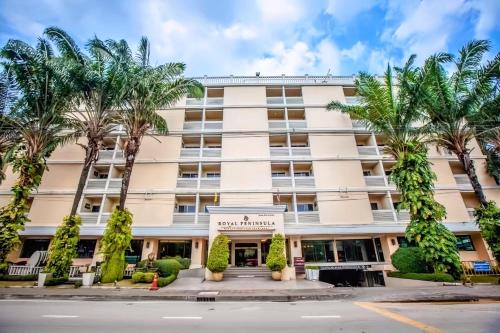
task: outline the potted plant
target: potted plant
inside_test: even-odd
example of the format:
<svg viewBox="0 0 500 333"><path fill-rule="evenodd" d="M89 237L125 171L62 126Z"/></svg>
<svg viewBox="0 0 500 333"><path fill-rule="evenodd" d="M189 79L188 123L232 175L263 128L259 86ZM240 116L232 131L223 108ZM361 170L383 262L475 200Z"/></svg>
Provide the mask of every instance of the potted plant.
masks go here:
<svg viewBox="0 0 500 333"><path fill-rule="evenodd" d="M305 267L306 273L306 279L308 280L315 281L319 280L319 272L320 268L319 266L315 266L309 265Z"/></svg>
<svg viewBox="0 0 500 333"><path fill-rule="evenodd" d="M87 271L86 272L82 274L82 286L86 287L90 287L93 285L94 281L96 275L95 268L91 268L87 267Z"/></svg>
<svg viewBox="0 0 500 333"><path fill-rule="evenodd" d="M223 272L227 269L229 256L229 246L228 248L229 239L224 235L221 234L216 237L212 243L209 254L207 262L207 267L213 274L213 281L221 281L223 278Z"/></svg>
<svg viewBox="0 0 500 333"><path fill-rule="evenodd" d="M277 281L282 279L282 270L286 267L285 245L285 241L284 237L280 234L274 234L272 238L270 246L269 253L266 259L266 265L272 272L272 279Z"/></svg>
<svg viewBox="0 0 500 333"><path fill-rule="evenodd" d="M45 282L53 277L53 273L44 271L45 272L41 272L38 274L38 278L37 287L42 288L45 286Z"/></svg>

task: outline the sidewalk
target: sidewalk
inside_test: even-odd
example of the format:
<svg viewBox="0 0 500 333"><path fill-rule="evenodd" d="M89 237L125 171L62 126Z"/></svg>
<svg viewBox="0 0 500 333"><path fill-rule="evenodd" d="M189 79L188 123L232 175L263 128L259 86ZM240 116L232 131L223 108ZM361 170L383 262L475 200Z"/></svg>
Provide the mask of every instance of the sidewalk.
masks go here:
<svg viewBox="0 0 500 333"><path fill-rule="evenodd" d="M485 300L500 301L500 286L492 285L477 285L473 287L455 286L425 287L408 289L382 287L374 288L337 288L281 289L211 290L180 290L167 287L157 291L152 291L141 289L115 289L94 287L90 288L68 289L46 288L0 288L0 299L60 299L106 301L170 300L189 301L289 301L312 300L338 300L384 302L459 302Z"/></svg>

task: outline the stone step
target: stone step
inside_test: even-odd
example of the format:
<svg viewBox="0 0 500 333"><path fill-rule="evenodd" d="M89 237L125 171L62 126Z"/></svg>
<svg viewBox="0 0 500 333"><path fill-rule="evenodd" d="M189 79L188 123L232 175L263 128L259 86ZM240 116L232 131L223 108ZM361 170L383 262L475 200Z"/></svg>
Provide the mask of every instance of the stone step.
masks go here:
<svg viewBox="0 0 500 333"><path fill-rule="evenodd" d="M224 276L231 277L267 277L271 275L271 271L266 267L230 267L224 272Z"/></svg>

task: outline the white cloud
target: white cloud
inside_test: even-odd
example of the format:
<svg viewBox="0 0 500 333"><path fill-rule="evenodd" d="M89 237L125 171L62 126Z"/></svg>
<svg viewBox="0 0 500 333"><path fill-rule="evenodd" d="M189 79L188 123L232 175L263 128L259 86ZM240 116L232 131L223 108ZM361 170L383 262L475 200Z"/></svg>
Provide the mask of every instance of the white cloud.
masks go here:
<svg viewBox="0 0 500 333"><path fill-rule="evenodd" d="M342 50L341 54L355 61L359 60L364 54L366 50L366 45L360 41L359 41L355 44L349 49Z"/></svg>
<svg viewBox="0 0 500 333"><path fill-rule="evenodd" d="M253 39L257 37L257 32L252 28L244 26L240 24L235 24L223 30L223 32L224 36L230 39L242 39L246 40Z"/></svg>
<svg viewBox="0 0 500 333"><path fill-rule="evenodd" d="M479 16L476 22L475 29L475 37L479 39L488 38L490 31L499 26L498 14L500 13L500 1L496 0L477 0L471 2L471 7L479 12Z"/></svg>
<svg viewBox="0 0 500 333"><path fill-rule="evenodd" d="M382 1L376 0L356 0L347 2L342 0L329 0L325 11L336 19L339 23L346 23L354 19L357 15L374 7Z"/></svg>
<svg viewBox="0 0 500 333"><path fill-rule="evenodd" d="M270 22L278 23L287 22L292 22L297 21L306 15L306 11L304 7L305 3L297 0L257 0L256 2L258 10L260 11L263 21Z"/></svg>

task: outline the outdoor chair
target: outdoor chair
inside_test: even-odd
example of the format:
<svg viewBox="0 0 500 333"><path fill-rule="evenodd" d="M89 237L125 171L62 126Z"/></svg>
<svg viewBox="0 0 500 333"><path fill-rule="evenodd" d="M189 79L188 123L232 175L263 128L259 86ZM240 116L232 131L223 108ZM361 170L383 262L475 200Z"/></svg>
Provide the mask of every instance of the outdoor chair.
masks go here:
<svg viewBox="0 0 500 333"><path fill-rule="evenodd" d="M8 275L37 275L40 273L44 266L48 256L48 251L35 251L31 256L25 265L13 265L9 266Z"/></svg>

